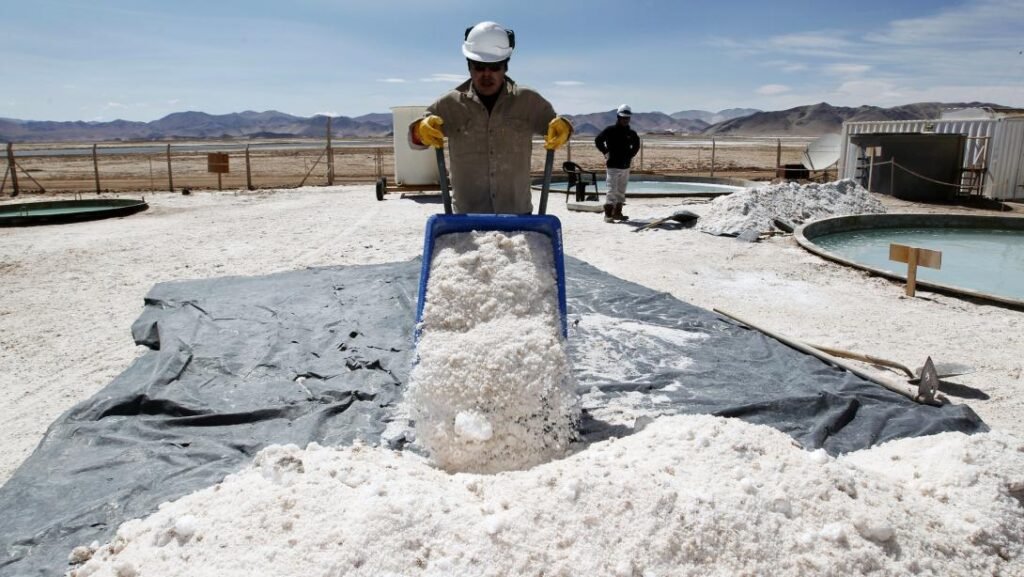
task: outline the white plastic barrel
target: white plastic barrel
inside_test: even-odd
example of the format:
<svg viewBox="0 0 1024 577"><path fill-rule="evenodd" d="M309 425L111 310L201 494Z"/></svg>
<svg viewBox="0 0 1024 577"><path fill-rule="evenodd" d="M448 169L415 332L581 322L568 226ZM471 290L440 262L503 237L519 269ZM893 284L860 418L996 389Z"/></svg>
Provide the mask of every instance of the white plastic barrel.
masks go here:
<svg viewBox="0 0 1024 577"><path fill-rule="evenodd" d="M393 117L393 125L395 180L398 185L430 185L439 183L437 159L434 149L416 150L411 147L408 137L408 127L415 120L422 117L426 111L426 106L400 106L392 107Z"/></svg>

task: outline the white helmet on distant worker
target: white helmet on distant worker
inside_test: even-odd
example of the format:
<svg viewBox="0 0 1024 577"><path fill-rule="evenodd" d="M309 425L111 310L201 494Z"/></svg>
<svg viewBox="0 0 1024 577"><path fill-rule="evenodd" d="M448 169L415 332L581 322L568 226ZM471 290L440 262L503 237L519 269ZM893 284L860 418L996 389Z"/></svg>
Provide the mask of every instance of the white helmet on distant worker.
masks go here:
<svg viewBox="0 0 1024 577"><path fill-rule="evenodd" d="M515 46L514 32L494 22L486 21L466 29L462 51L467 59L479 62L492 63L504 61L510 57Z"/></svg>
<svg viewBox="0 0 1024 577"><path fill-rule="evenodd" d="M617 112L617 116L629 118L632 114L631 108L628 104L623 104L618 107Z"/></svg>

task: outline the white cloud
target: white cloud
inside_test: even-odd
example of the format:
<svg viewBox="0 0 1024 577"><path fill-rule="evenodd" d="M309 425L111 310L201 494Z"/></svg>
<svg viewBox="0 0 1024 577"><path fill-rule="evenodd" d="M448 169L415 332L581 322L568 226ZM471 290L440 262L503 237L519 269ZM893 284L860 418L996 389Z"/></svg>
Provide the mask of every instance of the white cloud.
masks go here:
<svg viewBox="0 0 1024 577"><path fill-rule="evenodd" d="M872 103L887 102L897 102L903 105L911 100L906 100L907 96L893 81L871 79L873 80L854 80L841 83L834 91L835 98L849 102L868 102Z"/></svg>
<svg viewBox="0 0 1024 577"><path fill-rule="evenodd" d="M313 115L316 116L321 116L336 117L341 115L338 112L334 111L328 111L326 112L317 112Z"/></svg>
<svg viewBox="0 0 1024 577"><path fill-rule="evenodd" d="M105 106L105 108L110 109L120 109L125 108L127 107L123 104L118 102L107 102Z"/></svg>
<svg viewBox="0 0 1024 577"><path fill-rule="evenodd" d="M554 84L558 86L570 87L575 86L581 86L585 84L582 81L568 80L565 81L555 81Z"/></svg>
<svg viewBox="0 0 1024 577"><path fill-rule="evenodd" d="M893 21L882 32L867 34L866 39L871 42L895 45L956 45L960 44L981 45L1010 42L1015 46L1019 45L1020 30L1024 25L1024 0L980 0L949 8L929 16Z"/></svg>
<svg viewBox="0 0 1024 577"><path fill-rule="evenodd" d="M862 74L872 69L871 65L848 63L850 64L844 64L840 63L838 64L825 65L824 69L825 73L833 75L846 76L853 76Z"/></svg>
<svg viewBox="0 0 1024 577"><path fill-rule="evenodd" d="M811 32L782 35L770 38L768 42L773 47L786 50L796 50L800 51L810 49L816 50L821 49L826 49L830 50L846 46L850 46L848 42L842 38L842 34L835 31L823 31L819 32Z"/></svg>
<svg viewBox="0 0 1024 577"><path fill-rule="evenodd" d="M791 88L787 86L779 84L768 84L758 87L755 91L757 94L769 96L781 94L789 92Z"/></svg>
<svg viewBox="0 0 1024 577"><path fill-rule="evenodd" d="M401 78L384 78L382 79L377 79L377 82L388 83L396 83L394 84L406 83L406 80Z"/></svg>
<svg viewBox="0 0 1024 577"><path fill-rule="evenodd" d="M420 82L434 82L457 83L467 80L467 74L455 74L435 73L428 77L419 79Z"/></svg>

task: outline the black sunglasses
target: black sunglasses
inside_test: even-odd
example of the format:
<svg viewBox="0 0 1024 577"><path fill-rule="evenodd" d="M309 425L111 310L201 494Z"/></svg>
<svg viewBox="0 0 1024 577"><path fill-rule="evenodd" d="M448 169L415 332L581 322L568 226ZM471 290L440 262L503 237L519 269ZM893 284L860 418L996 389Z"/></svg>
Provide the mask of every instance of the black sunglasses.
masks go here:
<svg viewBox="0 0 1024 577"><path fill-rule="evenodd" d="M503 70L505 62L504 61L491 63L487 63L474 61L469 61L470 66L473 71L480 72L487 70L492 71L498 71Z"/></svg>

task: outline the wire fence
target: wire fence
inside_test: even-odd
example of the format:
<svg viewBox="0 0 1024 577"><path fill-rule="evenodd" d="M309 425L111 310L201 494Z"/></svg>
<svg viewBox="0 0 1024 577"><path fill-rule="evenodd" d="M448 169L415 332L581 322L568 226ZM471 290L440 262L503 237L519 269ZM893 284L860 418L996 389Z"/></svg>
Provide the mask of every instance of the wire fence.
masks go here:
<svg viewBox="0 0 1024 577"><path fill-rule="evenodd" d="M8 144L0 194L76 192L177 191L185 189L259 189L338 184L371 184L384 177L392 182L395 172L395 155L391 137L378 139L337 140L328 148L322 140L242 144L232 142L103 144ZM731 177L764 180L775 178L781 165L798 163L810 138L711 138L644 135L642 149L633 164L634 171L662 174ZM562 161L571 160L589 170L603 171L604 160L590 138L578 137L556 152L555 175L560 172ZM544 150L539 139L535 144L530 170L537 176L543 174ZM228 173L211 173L210 153L227 154Z"/></svg>

